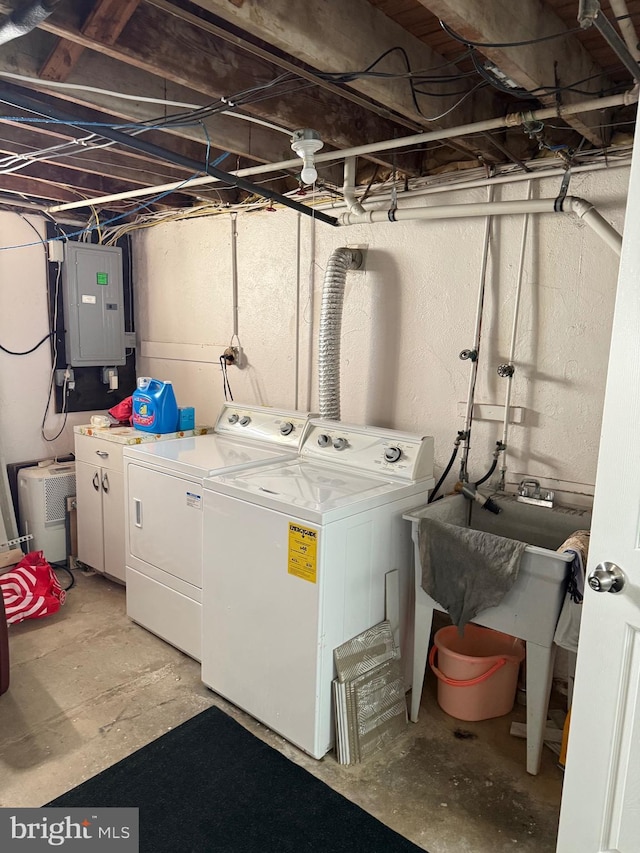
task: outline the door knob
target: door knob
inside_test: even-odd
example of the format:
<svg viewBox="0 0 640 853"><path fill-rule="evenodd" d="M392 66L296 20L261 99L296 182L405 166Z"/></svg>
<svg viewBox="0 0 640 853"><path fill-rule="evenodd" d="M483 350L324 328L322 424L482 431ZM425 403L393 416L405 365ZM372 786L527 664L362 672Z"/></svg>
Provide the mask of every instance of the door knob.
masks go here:
<svg viewBox="0 0 640 853"><path fill-rule="evenodd" d="M588 584L595 592L605 592L618 593L623 589L625 582L625 577L623 571L615 563L609 562L604 562L597 565L588 577Z"/></svg>

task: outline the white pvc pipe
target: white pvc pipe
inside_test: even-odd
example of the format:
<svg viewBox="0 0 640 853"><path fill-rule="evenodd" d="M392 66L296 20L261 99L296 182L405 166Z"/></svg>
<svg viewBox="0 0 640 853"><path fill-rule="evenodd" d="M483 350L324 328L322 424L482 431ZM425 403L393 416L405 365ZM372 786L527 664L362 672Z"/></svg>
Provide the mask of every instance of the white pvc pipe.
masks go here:
<svg viewBox="0 0 640 853"><path fill-rule="evenodd" d="M550 178L559 178L563 176L565 169L559 166L554 169L541 169L537 171L533 170L529 172L513 171L503 174L463 181L449 180L432 186L428 184L408 191L403 191L401 195L402 199L462 190L482 188L492 185L517 183ZM588 163L570 168L572 176L578 173L591 172L616 169L630 166L631 159L630 155L619 160L595 163ZM370 201L375 204L390 200L391 192L374 193ZM335 200L319 205L319 209L329 210L335 207Z"/></svg>
<svg viewBox="0 0 640 853"><path fill-rule="evenodd" d="M355 191L356 183L356 157L346 157L344 163L344 174L343 197L349 211L357 215L364 213L364 209L361 203L357 200Z"/></svg>
<svg viewBox="0 0 640 853"><path fill-rule="evenodd" d="M603 217L590 202L578 197L568 196L563 203L563 210L569 210L575 214L580 218L611 247L619 257L621 253L622 237Z"/></svg>
<svg viewBox="0 0 640 853"><path fill-rule="evenodd" d="M640 52L638 49L638 39L634 24L630 18L626 0L609 0L612 11L617 19L617 23L626 45L634 59L640 62Z"/></svg>
<svg viewBox="0 0 640 853"><path fill-rule="evenodd" d="M518 126L525 122L539 121L624 105L629 105L638 101L638 92L634 89L625 93L576 103L520 113L511 114L497 118L446 129L435 130L396 139L356 146L347 149L322 152L314 156L316 164L336 161L344 158L421 145L428 142L471 135L487 131ZM51 206L46 210L50 213L125 199L153 195L182 189L186 186L190 189L219 181L209 175L189 180L187 185L184 180L80 201ZM300 160L295 159L253 166L229 173L240 177L253 176L288 169L298 169Z"/></svg>
<svg viewBox="0 0 640 853"><path fill-rule="evenodd" d="M387 210L368 210L360 216L347 212L339 215L340 225L352 225L364 223L389 222L416 220L436 220L494 215L511 215L529 213L554 213L571 210L581 218L619 255L622 241L621 235L605 220L589 202L575 197L567 196L560 206L556 209L556 199L536 199L487 203L478 203L402 208Z"/></svg>

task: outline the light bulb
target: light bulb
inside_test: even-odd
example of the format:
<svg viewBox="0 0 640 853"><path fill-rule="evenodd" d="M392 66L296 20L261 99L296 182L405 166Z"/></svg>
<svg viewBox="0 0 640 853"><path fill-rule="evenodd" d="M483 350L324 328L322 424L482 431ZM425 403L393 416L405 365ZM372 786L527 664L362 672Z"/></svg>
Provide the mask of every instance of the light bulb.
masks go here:
<svg viewBox="0 0 640 853"><path fill-rule="evenodd" d="M310 158L305 158L303 168L300 174L300 177L303 184L307 185L311 185L315 183L317 179L317 172Z"/></svg>
<svg viewBox="0 0 640 853"><path fill-rule="evenodd" d="M303 161L303 167L300 176L301 182L306 185L312 185L317 179L317 172L314 163L314 154L323 147L323 143L317 132L311 129L296 130L293 135L291 147Z"/></svg>

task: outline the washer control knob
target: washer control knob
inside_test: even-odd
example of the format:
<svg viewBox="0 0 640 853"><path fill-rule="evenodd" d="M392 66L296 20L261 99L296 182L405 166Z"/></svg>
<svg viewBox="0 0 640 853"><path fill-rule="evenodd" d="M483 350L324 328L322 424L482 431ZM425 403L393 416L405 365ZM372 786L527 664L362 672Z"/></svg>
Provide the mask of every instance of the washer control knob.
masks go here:
<svg viewBox="0 0 640 853"><path fill-rule="evenodd" d="M280 433L284 436L290 435L294 431L294 427L293 423L289 422L285 422L280 425Z"/></svg>
<svg viewBox="0 0 640 853"><path fill-rule="evenodd" d="M392 463L398 462L402 454L401 449L395 446L390 446L385 449L384 454L385 461Z"/></svg>
<svg viewBox="0 0 640 853"><path fill-rule="evenodd" d="M239 418L238 414L234 413L235 414L231 414L228 418L228 422L231 424L234 424L238 422Z"/></svg>
<svg viewBox="0 0 640 853"><path fill-rule="evenodd" d="M320 447L328 447L331 443L330 435L322 434L318 436L317 442Z"/></svg>
<svg viewBox="0 0 640 853"><path fill-rule="evenodd" d="M245 415L241 418L240 419L240 425L244 427L249 425L251 423L251 419L250 417Z"/></svg>
<svg viewBox="0 0 640 853"><path fill-rule="evenodd" d="M346 448L348 444L348 442L346 438L339 437L339 438L334 439L333 444L334 449L338 450L342 450Z"/></svg>

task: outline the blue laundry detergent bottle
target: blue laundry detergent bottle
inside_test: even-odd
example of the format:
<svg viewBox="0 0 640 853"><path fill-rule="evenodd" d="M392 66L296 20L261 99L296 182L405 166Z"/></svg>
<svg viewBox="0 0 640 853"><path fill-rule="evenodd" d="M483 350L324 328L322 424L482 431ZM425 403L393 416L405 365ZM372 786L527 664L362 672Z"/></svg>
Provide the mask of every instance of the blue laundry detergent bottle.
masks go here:
<svg viewBox="0 0 640 853"><path fill-rule="evenodd" d="M162 381L148 377L138 377L137 386L132 396L132 423L136 429L157 434L176 432L178 425L178 407L171 381Z"/></svg>

